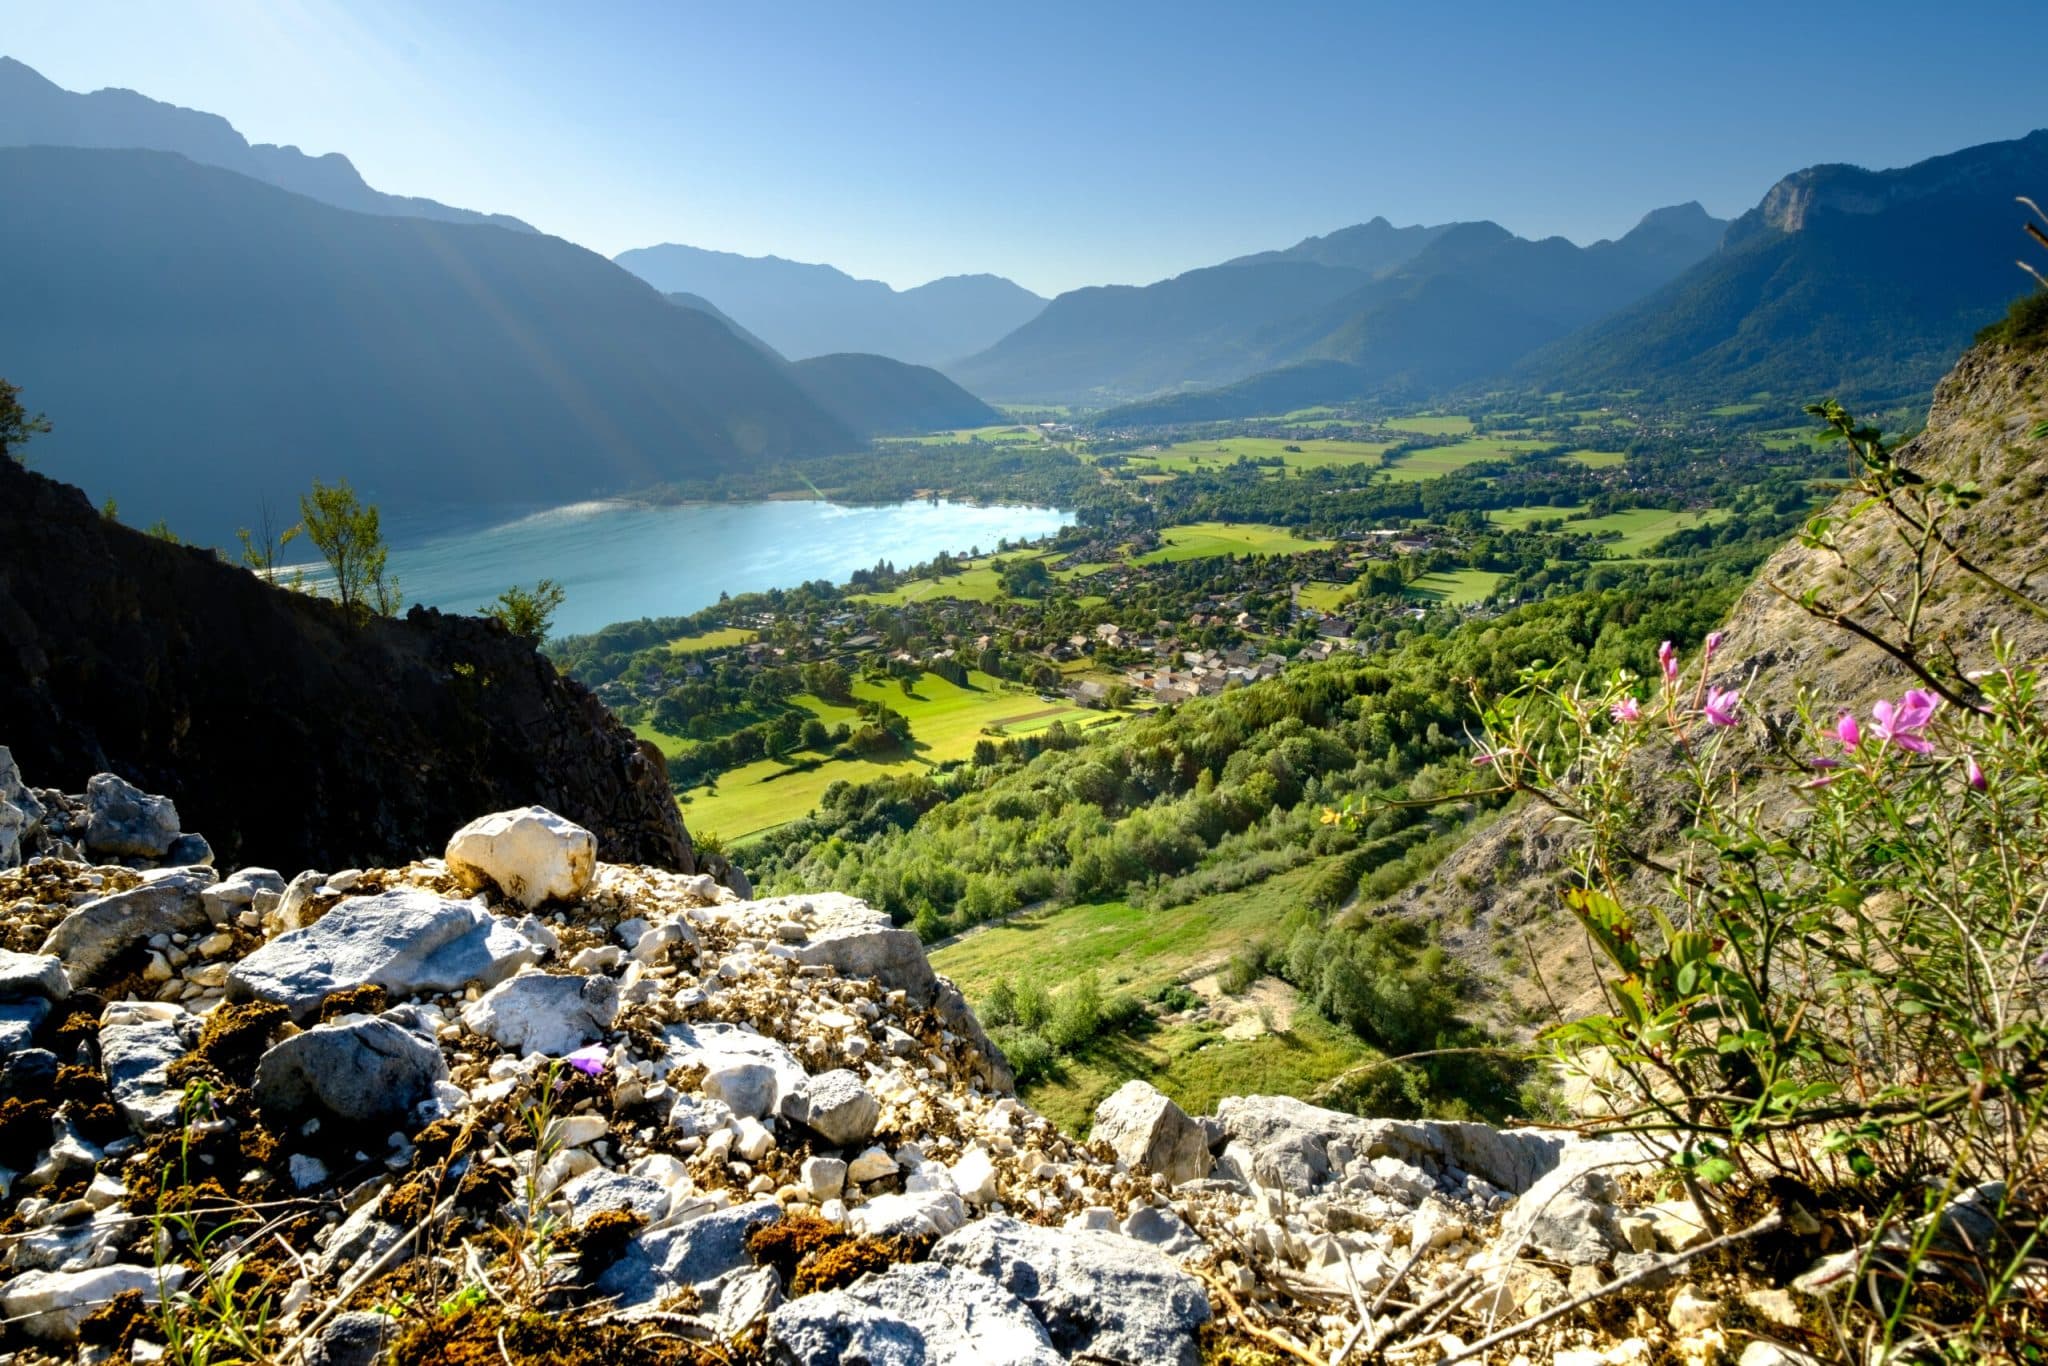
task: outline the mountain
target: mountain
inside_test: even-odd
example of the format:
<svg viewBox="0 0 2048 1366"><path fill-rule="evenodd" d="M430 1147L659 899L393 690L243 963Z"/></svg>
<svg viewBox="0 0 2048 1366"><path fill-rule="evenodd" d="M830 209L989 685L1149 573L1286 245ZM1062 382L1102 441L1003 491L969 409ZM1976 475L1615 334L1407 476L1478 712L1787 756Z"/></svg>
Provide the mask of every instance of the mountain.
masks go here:
<svg viewBox="0 0 2048 1366"><path fill-rule="evenodd" d="M1825 549L1795 537L1774 553L1727 615L1717 657L1721 679L1740 682L1743 722L1718 760L1719 769L1746 777L1752 794L1781 809L1790 796L1790 776L1775 787L1757 781L1760 771L1794 774L1812 757L1784 743L1803 732L1802 714L1832 716L1839 707L1867 715L1871 704L1916 685L1916 678L1878 645L1818 622L1799 605L1802 594L1818 589L1824 602L1859 596L1870 583L1896 601L1914 600L1926 660L1938 671L1973 677L1994 667L2000 640L2015 660L2039 660L2048 649L2048 621L2006 598L1949 573L1946 591L1916 596L1899 534L1881 510L1856 511L1860 496L1852 490L1822 510L1831 531ZM1892 453L1900 467L1926 483L1972 484L1984 495L1953 527L1957 555L2038 596L2041 545L2048 540L2048 504L2039 495L2048 473L2048 445L2033 434L2048 417L2048 296L2039 297L2032 308L1967 352L1938 385L1921 434ZM1493 975L1505 1000L1541 1003L1554 992L1570 1015L1601 1000L1582 939L1541 933L1557 907L1556 876L1571 864L1576 834L1537 803L1512 810L1458 849L1398 904L1444 928L1444 946ZM1690 787L1661 758L1630 775L1629 786L1652 801L1639 848L1652 855L1681 844L1698 811L1685 800ZM1507 941L1530 945L1540 971L1499 972L1494 946ZM1670 892L1667 879L1645 875L1638 882L1645 904L1656 904ZM1872 613L1880 633L1896 634L1887 619Z"/></svg>
<svg viewBox="0 0 2048 1366"><path fill-rule="evenodd" d="M945 367L948 374L974 391L1000 401L1099 402L1200 383L1223 384L1261 368L1251 338L1256 333L1347 294L1370 279L1366 272L1294 258L1202 268L1147 286L1094 286L1060 294L1041 314L978 355Z"/></svg>
<svg viewBox="0 0 2048 1366"><path fill-rule="evenodd" d="M856 449L860 440L801 390L783 369L708 316L674 305L601 257L558 239L483 226L351 213L165 152L37 148L0 150L0 263L9 302L0 313L0 349L10 378L57 426L34 453L141 524L163 517L184 536L220 545L269 506L287 510L313 479L350 478L363 495L388 505L474 507L564 502L781 458Z"/></svg>
<svg viewBox="0 0 2048 1366"><path fill-rule="evenodd" d="M367 186L349 160L337 152L313 157L295 147L248 143L224 118L160 102L126 89L105 89L88 94L65 91L19 61L0 56L0 147L51 146L114 149L146 149L179 153L193 161L230 170L339 207L365 213L467 223L485 223L529 233L535 230L516 218L455 208L427 199L384 194Z"/></svg>
<svg viewBox="0 0 2048 1366"><path fill-rule="evenodd" d="M672 302L716 318L742 340L789 368L790 375L819 405L861 436L898 435L990 425L1004 421L1005 417L936 370L873 354L837 353L790 363L771 347L701 296L676 292L667 296Z"/></svg>
<svg viewBox="0 0 2048 1366"><path fill-rule="evenodd" d="M80 490L0 458L0 736L24 770L68 792L109 769L152 791L173 791L185 827L205 834L225 868L238 861L340 869L438 854L447 835L478 812L540 801L594 831L600 857L691 869L694 857L657 752L642 744L587 691L494 622L427 611L355 623L330 601L274 587L200 549L173 545L103 518ZM225 484L212 484L218 497L237 503ZM292 774L287 786L253 777Z"/></svg>
<svg viewBox="0 0 2048 1366"><path fill-rule="evenodd" d="M1517 375L1545 389L1641 388L1659 397L1736 398L1765 391L1793 401L1832 394L1865 402L1926 394L1979 328L2028 283L2012 266L2015 231L2025 215L2013 198L2048 188L2048 130L2019 139L1982 145L1899 169L1875 172L1844 165L1816 166L1787 177L1730 227L1722 247L1657 292L1530 358Z"/></svg>
<svg viewBox="0 0 2048 1366"><path fill-rule="evenodd" d="M705 298L788 357L801 358L844 352L873 353L916 364L937 364L977 352L1039 313L1047 301L1003 278L987 274L946 277L900 292L879 281L857 279L831 266L796 262L776 257L750 257L671 243L620 252L615 261L665 293L690 293Z"/></svg>
<svg viewBox="0 0 2048 1366"><path fill-rule="evenodd" d="M1323 236L1307 238L1288 249L1251 254L1231 260L1225 265L1252 265L1284 260L1303 261L1376 275L1402 265L1447 231L1451 225L1396 227L1383 217L1376 217L1365 223L1347 227Z"/></svg>
<svg viewBox="0 0 2048 1366"><path fill-rule="evenodd" d="M936 370L875 355L837 354L796 361L791 368L797 383L823 408L862 436L899 435L992 425L1006 421L1003 415Z"/></svg>
<svg viewBox="0 0 2048 1366"><path fill-rule="evenodd" d="M1580 247L1559 236L1531 242L1489 222L1455 224L1406 262L1323 309L1266 332L1257 340L1275 360L1328 359L1356 366L1366 390L1391 386L1429 392L1499 372L1532 350L1643 296L1712 251L1726 226L1695 203L1653 212L1622 238Z"/></svg>
<svg viewBox="0 0 2048 1366"><path fill-rule="evenodd" d="M1271 412L1272 395L1299 396L1296 406L1392 390L1431 390L1500 371L1537 348L1650 291L1712 250L1726 226L1695 203L1652 212L1623 238L1580 247L1560 237L1530 242L1489 221L1396 229L1382 217L1278 252L1256 254L1143 288L1091 289L1059 296L1034 322L948 372L979 392L1017 401L1096 401L1157 395L1140 407L1164 422Z"/></svg>
<svg viewBox="0 0 2048 1366"><path fill-rule="evenodd" d="M766 342L744 327L702 296L681 292L666 295L673 304L702 313L715 319L725 326L732 334L764 354L781 363L787 359Z"/></svg>

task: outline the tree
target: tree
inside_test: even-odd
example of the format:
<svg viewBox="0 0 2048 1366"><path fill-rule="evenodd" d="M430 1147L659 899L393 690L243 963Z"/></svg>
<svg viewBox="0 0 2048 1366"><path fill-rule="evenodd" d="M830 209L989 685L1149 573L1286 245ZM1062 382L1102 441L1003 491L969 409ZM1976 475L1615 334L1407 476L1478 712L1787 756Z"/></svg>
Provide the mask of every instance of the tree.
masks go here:
<svg viewBox="0 0 2048 1366"><path fill-rule="evenodd" d="M497 621L515 636L537 642L546 637L555 612L565 600L565 590L552 579L542 578L531 591L515 585L502 592L494 602L479 609L485 617Z"/></svg>
<svg viewBox="0 0 2048 1366"><path fill-rule="evenodd" d="M330 487L315 480L311 493L301 497L300 508L305 532L326 561L334 577L334 595L344 609L354 615L395 612L399 598L398 580L386 574L388 547L382 538L379 509L361 502L345 479Z"/></svg>
<svg viewBox="0 0 2048 1366"><path fill-rule="evenodd" d="M34 436L48 433L52 429L49 420L41 413L30 415L18 400L19 387L0 378L0 458L12 458L19 462L22 457L14 450Z"/></svg>
<svg viewBox="0 0 2048 1366"><path fill-rule="evenodd" d="M267 501L262 504L259 528L254 533L248 528L238 528L237 536L241 546L241 558L244 565L266 580L275 582L283 548L304 530L303 524L295 524L279 532L275 531L269 505Z"/></svg>

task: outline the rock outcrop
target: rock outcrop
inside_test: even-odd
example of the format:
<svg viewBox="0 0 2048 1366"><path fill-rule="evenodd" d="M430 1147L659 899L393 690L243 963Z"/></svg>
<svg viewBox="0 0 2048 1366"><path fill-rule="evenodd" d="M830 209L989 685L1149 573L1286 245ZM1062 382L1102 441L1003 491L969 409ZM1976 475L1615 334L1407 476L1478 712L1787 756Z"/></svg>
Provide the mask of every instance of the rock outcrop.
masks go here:
<svg viewBox="0 0 2048 1366"><path fill-rule="evenodd" d="M555 1360L596 1332L717 1345L718 1361L1196 1365L1260 1329L1328 1359L1364 1332L1391 1333L1405 1306L1429 1301L1461 1332L1559 1304L1581 1285L1705 1236L1647 1197L1645 1153L1544 1131L1351 1117L1282 1097L1233 1097L1199 1121L1141 1083L1109 1097L1084 1145L1018 1101L1000 1056L916 943L850 897L743 899L705 877L603 861L529 911L519 880L440 859L287 879L265 868L202 881L189 926L115 949L104 961L0 951L0 1002L23 1007L20 1047L0 1077L0 1213L24 1234L0 1246L1 1351L31 1347L64 1360L103 1360L101 1312L120 1291L214 1284L222 1263L127 1211L292 1201L274 1232L288 1256L251 1255L243 1283L269 1296L277 1360L328 1361ZM136 870L42 858L0 876L16 942L148 886ZM1568 1320L1519 1345L1588 1352L1605 1340L1590 1323ZM1684 1304L1687 1341L1723 1341L1705 1293ZM542 1312L523 1320L466 1299L485 1283ZM140 1360L158 1343L147 1315L129 1325ZM74 971L98 972L117 1000L79 991ZM546 812L538 827L576 847L580 833ZM145 949L163 970L113 976ZM566 1334L552 1349L516 1345L542 1331ZM419 1301L386 1324L363 1311Z"/></svg>
<svg viewBox="0 0 2048 1366"><path fill-rule="evenodd" d="M335 603L274 587L204 550L155 539L102 516L77 489L0 459L0 711L14 759L41 781L78 789L102 772L176 799L176 815L206 833L220 859L236 867L256 855L285 866L331 868L399 863L440 849L447 832L480 813L538 802L594 833L600 858L692 871L694 859L658 754L640 743L588 693L496 623L424 610L354 625ZM0 867L7 864L8 814L0 808ZM6 767L0 764L0 803L8 800Z"/></svg>

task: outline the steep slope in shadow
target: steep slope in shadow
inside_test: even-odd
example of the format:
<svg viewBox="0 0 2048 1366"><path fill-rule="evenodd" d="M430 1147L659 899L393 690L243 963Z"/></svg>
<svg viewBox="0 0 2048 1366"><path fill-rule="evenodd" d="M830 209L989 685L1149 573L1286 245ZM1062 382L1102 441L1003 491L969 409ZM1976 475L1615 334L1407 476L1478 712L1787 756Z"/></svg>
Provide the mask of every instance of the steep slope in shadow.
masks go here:
<svg viewBox="0 0 2048 1366"><path fill-rule="evenodd" d="M438 853L448 835L479 813L538 802L594 830L602 858L694 870L694 856L658 755L635 739L593 696L496 623L420 610L353 626L336 604L269 585L204 550L170 544L103 519L79 490L0 459L0 738L33 782L76 792L95 771L110 770L177 801L184 826L208 836L222 866L259 861L279 868L369 866Z"/></svg>

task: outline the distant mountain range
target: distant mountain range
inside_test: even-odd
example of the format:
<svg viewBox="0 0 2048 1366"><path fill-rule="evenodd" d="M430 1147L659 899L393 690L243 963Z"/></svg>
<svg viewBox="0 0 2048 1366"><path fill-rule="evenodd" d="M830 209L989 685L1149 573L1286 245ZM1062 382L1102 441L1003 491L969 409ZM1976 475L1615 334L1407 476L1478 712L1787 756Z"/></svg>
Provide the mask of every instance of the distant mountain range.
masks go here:
<svg viewBox="0 0 2048 1366"><path fill-rule="evenodd" d="M491 226L353 213L167 152L37 147L0 150L1 371L56 423L31 458L100 497L114 495L133 524L163 518L187 538L227 544L236 525L254 525L265 502L282 516L314 479L346 478L388 507L515 507L629 490L769 460L858 449L860 436L821 406L788 371L712 317L674 304L600 256L555 238Z"/></svg>
<svg viewBox="0 0 2048 1366"><path fill-rule="evenodd" d="M1829 395L1870 401L1925 396L1981 327L1994 321L2030 283L2014 266L2026 213L2014 196L2048 192L2048 130L2022 138L1977 146L1900 169L1874 172L1847 165L1820 165L1785 177L1731 227L1721 248L1665 287L1528 358L1516 376L1543 389L1637 388L1667 398L1740 398L1764 392L1801 402Z"/></svg>
<svg viewBox="0 0 2048 1366"><path fill-rule="evenodd" d="M193 161L230 170L338 207L365 213L467 223L487 223L524 232L535 230L517 218L451 207L432 200L381 193L366 185L351 162L338 152L315 157L290 146L251 144L221 116L170 105L124 89L104 89L87 94L67 92L17 60L0 56L0 147L49 146L173 151Z"/></svg>
<svg viewBox="0 0 2048 1366"><path fill-rule="evenodd" d="M1004 421L1005 417L936 370L872 354L841 353L787 362L778 352L700 296L677 292L667 296L671 302L715 317L738 337L788 369L794 380L824 408L862 436L902 435L990 425Z"/></svg>
<svg viewBox="0 0 2048 1366"><path fill-rule="evenodd" d="M984 349L1036 315L1047 301L1008 280L992 275L950 276L900 292L879 281L857 279L829 265L806 264L775 257L751 257L670 243L621 252L614 260L665 293L686 293L702 297L792 360L842 352L867 352L926 366L952 361Z"/></svg>
<svg viewBox="0 0 2048 1366"><path fill-rule="evenodd" d="M1009 401L1087 402L1205 386L1231 386L1269 371L1287 370L1285 379L1253 383L1252 394L1316 377L1311 389L1327 399L1398 387L1428 392L1504 369L1529 352L1652 290L1711 251L1726 225L1691 204L1654 212L1622 239L1581 248L1561 238L1529 242L1490 222L1396 228L1382 219L1140 288L1087 289L1061 295L1032 323L948 372L979 392ZM1191 402L1214 409L1213 395ZM1173 412L1170 396L1156 406Z"/></svg>

